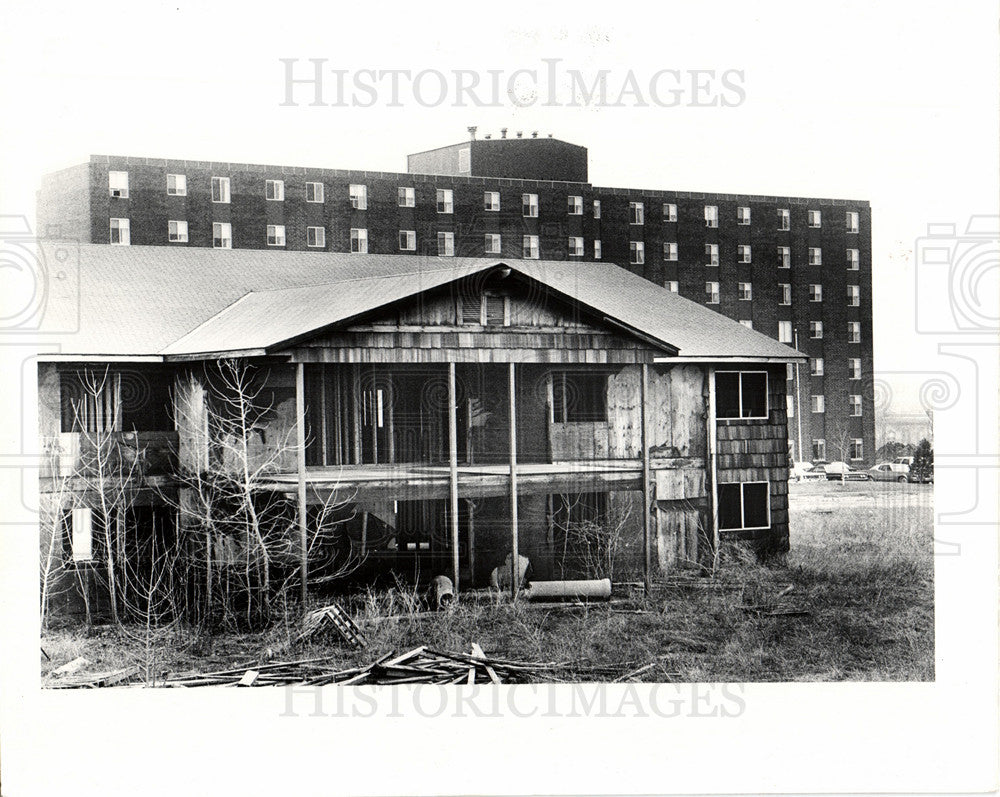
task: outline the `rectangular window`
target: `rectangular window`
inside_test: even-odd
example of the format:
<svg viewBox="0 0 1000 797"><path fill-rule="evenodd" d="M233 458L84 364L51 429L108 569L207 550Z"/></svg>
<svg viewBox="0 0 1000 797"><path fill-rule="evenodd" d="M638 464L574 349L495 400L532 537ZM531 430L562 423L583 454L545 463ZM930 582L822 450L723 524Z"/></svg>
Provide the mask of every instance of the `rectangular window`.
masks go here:
<svg viewBox="0 0 1000 797"><path fill-rule="evenodd" d="M454 256L454 232L437 232L438 256Z"/></svg>
<svg viewBox="0 0 1000 797"><path fill-rule="evenodd" d="M109 193L111 197L118 198L129 198L129 184L127 171L109 171Z"/></svg>
<svg viewBox="0 0 1000 797"><path fill-rule="evenodd" d="M826 447L825 439L813 439L812 444L813 460L826 461Z"/></svg>
<svg viewBox="0 0 1000 797"><path fill-rule="evenodd" d="M500 212L500 193L497 191L486 191L484 194L484 210L490 212Z"/></svg>
<svg viewBox="0 0 1000 797"><path fill-rule="evenodd" d="M307 228L307 246L313 248L325 248L325 227L311 226Z"/></svg>
<svg viewBox="0 0 1000 797"><path fill-rule="evenodd" d="M717 371L716 376L715 392L716 396L716 414L718 419L763 419L768 417L767 380L767 373L763 371Z"/></svg>
<svg viewBox="0 0 1000 797"><path fill-rule="evenodd" d="M232 235L230 223L213 223L213 248L232 249Z"/></svg>
<svg viewBox="0 0 1000 797"><path fill-rule="evenodd" d="M749 329L753 329L753 324L752 320L748 319L741 319L737 322L741 325Z"/></svg>
<svg viewBox="0 0 1000 797"><path fill-rule="evenodd" d="M780 246L777 248L778 256L778 268L790 268L791 264L791 259L790 248L785 246Z"/></svg>
<svg viewBox="0 0 1000 797"><path fill-rule="evenodd" d="M863 440L860 438L853 438L850 443L849 455L851 460L863 460Z"/></svg>
<svg viewBox="0 0 1000 797"><path fill-rule="evenodd" d="M230 203L230 178L226 177L212 177L212 202L226 204Z"/></svg>
<svg viewBox="0 0 1000 797"><path fill-rule="evenodd" d="M485 254L501 254L501 234L487 233L485 235Z"/></svg>
<svg viewBox="0 0 1000 797"><path fill-rule="evenodd" d="M848 342L854 344L861 343L861 327L860 322L848 322Z"/></svg>
<svg viewBox="0 0 1000 797"><path fill-rule="evenodd" d="M822 292L822 285L818 284L809 284L809 296L810 302L822 302L823 297Z"/></svg>
<svg viewBox="0 0 1000 797"><path fill-rule="evenodd" d="M808 259L809 265L815 266L822 265L822 250L817 247L808 247Z"/></svg>
<svg viewBox="0 0 1000 797"><path fill-rule="evenodd" d="M849 398L851 410L851 416L858 417L862 416L862 399L861 395L851 394Z"/></svg>
<svg viewBox="0 0 1000 797"><path fill-rule="evenodd" d="M436 205L438 214L453 214L453 189L436 189Z"/></svg>
<svg viewBox="0 0 1000 797"><path fill-rule="evenodd" d="M129 219L115 218L110 218L110 244L117 245L130 245L130 228Z"/></svg>
<svg viewBox="0 0 1000 797"><path fill-rule="evenodd" d="M750 225L751 221L751 211L749 207L743 206L737 207L737 221L739 225Z"/></svg>
<svg viewBox="0 0 1000 797"><path fill-rule="evenodd" d="M168 240L171 242L188 242L188 222L181 220L170 220L168 223Z"/></svg>
<svg viewBox="0 0 1000 797"><path fill-rule="evenodd" d="M851 233L859 233L859 214L856 212L846 212L846 232Z"/></svg>
<svg viewBox="0 0 1000 797"><path fill-rule="evenodd" d="M359 210L367 210L367 186L359 184L349 184L349 197L352 208Z"/></svg>
<svg viewBox="0 0 1000 797"><path fill-rule="evenodd" d="M823 339L823 322L819 321L809 321L810 331L810 339Z"/></svg>
<svg viewBox="0 0 1000 797"><path fill-rule="evenodd" d="M629 202L629 220L631 225L644 225L644 205L640 202Z"/></svg>
<svg viewBox="0 0 1000 797"><path fill-rule="evenodd" d="M741 530L769 528L769 482L746 482L744 483L725 483L718 486L719 515L719 530Z"/></svg>
<svg viewBox="0 0 1000 797"><path fill-rule="evenodd" d="M860 307L860 286L856 285L847 285L847 304L851 307Z"/></svg>
<svg viewBox="0 0 1000 797"><path fill-rule="evenodd" d="M582 215L583 211L583 200L582 196L568 196L568 215Z"/></svg>
<svg viewBox="0 0 1000 797"><path fill-rule="evenodd" d="M779 283L779 305L786 306L791 305L792 297L791 284L785 283Z"/></svg>
<svg viewBox="0 0 1000 797"><path fill-rule="evenodd" d="M284 201L284 180L265 180L265 196L266 200L275 201Z"/></svg>
<svg viewBox="0 0 1000 797"><path fill-rule="evenodd" d="M859 270L860 258L858 249L847 249L847 269L855 271Z"/></svg>
<svg viewBox="0 0 1000 797"><path fill-rule="evenodd" d="M663 222L677 222L677 205L673 203L663 203Z"/></svg>
<svg viewBox="0 0 1000 797"><path fill-rule="evenodd" d="M718 206L705 205L704 208L704 213L705 225L709 228L718 228Z"/></svg>
<svg viewBox="0 0 1000 797"><path fill-rule="evenodd" d="M568 252L569 256L583 257L584 252L584 243L582 237L570 236L568 239Z"/></svg>
<svg viewBox="0 0 1000 797"><path fill-rule="evenodd" d="M368 232L366 228L351 228L350 232L351 250L352 253L368 253Z"/></svg>
<svg viewBox="0 0 1000 797"><path fill-rule="evenodd" d="M522 256L526 259L539 259L539 237L536 235L524 235L522 241Z"/></svg>
<svg viewBox="0 0 1000 797"><path fill-rule="evenodd" d="M808 210L807 223L810 228L821 228L821 212L817 210Z"/></svg>
<svg viewBox="0 0 1000 797"><path fill-rule="evenodd" d="M412 230L400 230L398 237L400 251L416 251L416 232Z"/></svg>
<svg viewBox="0 0 1000 797"><path fill-rule="evenodd" d="M793 334L791 321L778 321L778 339L780 343L791 344L793 341Z"/></svg>
<svg viewBox="0 0 1000 797"><path fill-rule="evenodd" d="M601 219L601 204L600 200L593 200L593 219Z"/></svg>
<svg viewBox="0 0 1000 797"><path fill-rule="evenodd" d="M748 264L752 262L752 254L750 245L738 245L738 253L739 263Z"/></svg>
<svg viewBox="0 0 1000 797"><path fill-rule="evenodd" d="M810 376L824 376L824 358L811 358L810 363Z"/></svg>
<svg viewBox="0 0 1000 797"><path fill-rule="evenodd" d="M717 282L705 282L706 304L718 304L720 301L720 284Z"/></svg>
<svg viewBox="0 0 1000 797"><path fill-rule="evenodd" d="M752 284L748 282L740 282L738 284L739 300L744 301L752 301Z"/></svg>
<svg viewBox="0 0 1000 797"><path fill-rule="evenodd" d="M849 358L849 378L853 380L861 380L861 362L860 358Z"/></svg>
<svg viewBox="0 0 1000 797"><path fill-rule="evenodd" d="M398 187L397 192L397 203L398 207L415 207L415 189L412 187Z"/></svg>
<svg viewBox="0 0 1000 797"><path fill-rule="evenodd" d="M811 397L811 412L820 414L825 412L825 395L813 394Z"/></svg>
<svg viewBox="0 0 1000 797"><path fill-rule="evenodd" d="M323 203L325 200L325 187L323 182L305 182L306 196L306 201L309 203Z"/></svg>
<svg viewBox="0 0 1000 797"><path fill-rule="evenodd" d="M285 225L267 225L267 229L266 233L268 246L285 246Z"/></svg>
<svg viewBox="0 0 1000 797"><path fill-rule="evenodd" d="M79 507L71 510L70 517L71 544L72 558L73 562L88 562L93 560L93 516L92 509L88 507Z"/></svg>
<svg viewBox="0 0 1000 797"><path fill-rule="evenodd" d="M594 240L594 259L599 261L602 257L602 244L600 240Z"/></svg>
<svg viewBox="0 0 1000 797"><path fill-rule="evenodd" d="M664 260L673 262L678 260L678 245L674 242L663 242L663 254Z"/></svg>
<svg viewBox="0 0 1000 797"><path fill-rule="evenodd" d="M175 196L187 196L186 179L186 175L180 174L167 174L167 194Z"/></svg>
<svg viewBox="0 0 1000 797"><path fill-rule="evenodd" d="M528 218L538 218L538 195L536 194L526 193L522 195L522 216Z"/></svg>
<svg viewBox="0 0 1000 797"><path fill-rule="evenodd" d="M790 231L790 210L786 209L777 209L778 223L778 229L781 231Z"/></svg>
<svg viewBox="0 0 1000 797"><path fill-rule="evenodd" d="M557 423L598 423L607 421L607 374L601 372L585 371L554 371L552 375L552 422Z"/></svg>
<svg viewBox="0 0 1000 797"><path fill-rule="evenodd" d="M705 244L705 254L708 261L705 266L719 266L719 248L717 244Z"/></svg>
<svg viewBox="0 0 1000 797"><path fill-rule="evenodd" d="M679 281L666 281L665 286L670 292L675 293L679 293Z"/></svg>
<svg viewBox="0 0 1000 797"><path fill-rule="evenodd" d="M644 251L644 242L630 241L629 245L630 251L630 263L635 265L644 264L645 260Z"/></svg>

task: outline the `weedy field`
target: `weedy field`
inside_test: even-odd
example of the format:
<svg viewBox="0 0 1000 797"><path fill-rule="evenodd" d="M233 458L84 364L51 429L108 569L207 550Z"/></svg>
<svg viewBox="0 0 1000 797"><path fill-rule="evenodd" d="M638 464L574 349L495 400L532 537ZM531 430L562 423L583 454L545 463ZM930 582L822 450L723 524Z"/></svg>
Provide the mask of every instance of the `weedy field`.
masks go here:
<svg viewBox="0 0 1000 797"><path fill-rule="evenodd" d="M889 483L820 483L791 485L791 553L767 565L730 553L716 577L679 576L657 586L648 600L634 592L627 600L579 607L540 606L471 594L446 613L421 612L419 595L403 587L358 595L345 602L369 641L366 648L355 651L342 646L333 632L296 643L294 619L265 633L200 635L184 630L96 628L88 635L75 626L49 630L42 636L42 683L53 686L61 681L52 671L79 656L89 660L82 673L138 668L133 680L153 685L169 673L251 667L262 662L326 656L338 667L349 668L419 646L467 653L474 641L491 657L533 662L571 662L579 664L536 680L755 681L925 681L934 680L934 623L932 486Z"/></svg>

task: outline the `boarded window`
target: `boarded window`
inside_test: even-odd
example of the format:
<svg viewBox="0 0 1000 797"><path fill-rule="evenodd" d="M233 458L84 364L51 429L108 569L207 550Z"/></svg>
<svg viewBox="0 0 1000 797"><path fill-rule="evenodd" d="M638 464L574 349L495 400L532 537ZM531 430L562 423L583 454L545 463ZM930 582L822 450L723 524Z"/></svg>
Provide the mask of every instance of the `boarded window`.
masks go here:
<svg viewBox="0 0 1000 797"><path fill-rule="evenodd" d="M488 325L503 326L505 319L505 299L502 295L486 294L484 296L486 323Z"/></svg>
<svg viewBox="0 0 1000 797"><path fill-rule="evenodd" d="M607 374L598 372L560 371L552 374L553 392L553 422L558 423L587 422L605 422L607 418Z"/></svg>
<svg viewBox="0 0 1000 797"><path fill-rule="evenodd" d="M719 484L719 530L733 530L766 528L770 527L768 499L769 486L767 482L747 482L749 483Z"/></svg>
<svg viewBox="0 0 1000 797"><path fill-rule="evenodd" d="M768 410L767 399L767 372L720 372L716 373L716 416L720 419L735 419L766 418Z"/></svg>

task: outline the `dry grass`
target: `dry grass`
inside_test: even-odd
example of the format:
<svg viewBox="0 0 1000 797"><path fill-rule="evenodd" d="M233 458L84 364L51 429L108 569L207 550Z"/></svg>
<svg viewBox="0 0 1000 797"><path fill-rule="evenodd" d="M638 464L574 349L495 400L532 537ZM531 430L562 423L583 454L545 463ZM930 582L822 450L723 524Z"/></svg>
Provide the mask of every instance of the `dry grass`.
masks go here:
<svg viewBox="0 0 1000 797"><path fill-rule="evenodd" d="M294 644L295 624L280 625L266 633L195 638L165 631L156 642L155 671L210 670L257 662L270 650L283 660L326 654L348 667L420 645L466 651L477 641L488 654L532 661L577 661L614 666L624 673L654 660L657 665L640 676L649 681L934 680L932 493L927 485L813 483L793 486L791 497L792 551L781 561L764 566L731 552L717 579L680 578L658 586L652 599L579 608L547 608L480 595L465 594L461 605L442 613L421 612L420 595L403 585L353 596L347 604L369 638L367 650L348 651L329 635ZM42 661L42 675L80 654L88 658L94 671L149 664L149 649L139 640L107 628L88 637L76 629L47 632L41 643L53 661ZM801 614L771 614L798 610Z"/></svg>

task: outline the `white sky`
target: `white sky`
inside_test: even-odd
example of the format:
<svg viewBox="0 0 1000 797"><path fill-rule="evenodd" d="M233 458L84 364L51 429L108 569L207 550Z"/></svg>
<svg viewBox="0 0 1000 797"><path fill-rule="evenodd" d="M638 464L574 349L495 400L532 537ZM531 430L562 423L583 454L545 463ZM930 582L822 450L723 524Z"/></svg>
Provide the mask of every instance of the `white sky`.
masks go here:
<svg viewBox="0 0 1000 797"><path fill-rule="evenodd" d="M278 5L143 3L91 3L49 7L19 1L7 4L0 63L4 73L0 212L32 215L39 174L83 160L90 152L404 171L406 153L463 139L468 125L496 134L500 127L539 131L589 147L591 181L600 185L869 199L873 213L876 370L926 370L936 351L936 339L914 334L914 243L929 223L953 222L963 229L970 214L997 214L997 89L994 8L988 2L936 7L910 3L735 2L613 5L600 12L515 2L493 5L404 3L380 6L289 1ZM746 101L737 107L513 108L385 106L387 91L373 108L333 108L301 106L281 107L284 72L278 58L327 58L329 68L436 70L543 69L542 58L562 58L562 69L611 70L610 85L618 85L630 69L642 82L661 69L742 70ZM899 385L893 409L917 410L912 388ZM982 287L997 291L995 267Z"/></svg>

